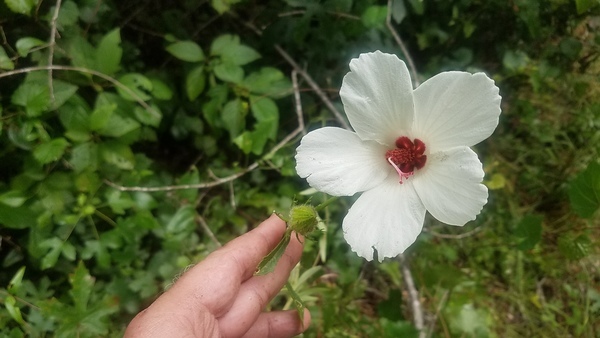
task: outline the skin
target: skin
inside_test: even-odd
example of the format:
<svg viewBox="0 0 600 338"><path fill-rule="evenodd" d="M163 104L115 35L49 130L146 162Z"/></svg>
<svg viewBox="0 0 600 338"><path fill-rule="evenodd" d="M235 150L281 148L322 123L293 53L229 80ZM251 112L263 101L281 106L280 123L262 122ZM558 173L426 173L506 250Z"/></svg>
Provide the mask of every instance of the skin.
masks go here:
<svg viewBox="0 0 600 338"><path fill-rule="evenodd" d="M310 324L310 313L306 310L302 324L296 310L263 312L264 308L285 284L293 267L299 262L302 253L303 245L294 235L274 272L263 276L254 276L253 274L258 264L277 244L284 234L286 227L284 222L274 214L255 229L233 240L213 253L189 270L167 291L132 320L125 333L125 338L142 337L265 337L275 338L295 336L303 332Z"/></svg>

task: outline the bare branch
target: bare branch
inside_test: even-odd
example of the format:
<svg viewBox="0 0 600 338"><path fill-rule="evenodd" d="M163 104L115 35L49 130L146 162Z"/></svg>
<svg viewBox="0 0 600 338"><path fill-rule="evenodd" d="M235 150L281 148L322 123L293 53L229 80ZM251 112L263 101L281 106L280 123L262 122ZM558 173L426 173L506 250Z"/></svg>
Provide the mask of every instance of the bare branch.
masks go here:
<svg viewBox="0 0 600 338"><path fill-rule="evenodd" d="M54 49L56 44L57 22L60 10L62 0L57 0L56 3L53 15L50 22L50 29L51 29L49 42L48 45L48 59L47 63L48 69L48 83L50 94L50 100L53 105L55 100L53 86L53 65Z"/></svg>
<svg viewBox="0 0 600 338"><path fill-rule="evenodd" d="M386 25L388 29L401 49L405 57L410 69L414 88L418 87L420 83L418 73L416 67L410 54L408 50L397 32L393 26L391 19L392 19L392 0L388 0L388 4L386 21Z"/></svg>
<svg viewBox="0 0 600 338"><path fill-rule="evenodd" d="M402 275L409 295L411 307L412 307L414 325L419 332L419 338L426 338L426 333L424 330L424 320L422 306L420 301L419 294L415 286L414 281L412 274L408 265L408 261L404 255L400 254L398 257L399 263L402 271Z"/></svg>
<svg viewBox="0 0 600 338"><path fill-rule="evenodd" d="M350 130L350 126L343 116L333 104L324 92L308 73L301 68L297 63L281 46L276 44L275 48L279 53L306 81L328 108L334 115L342 127L346 129Z"/></svg>
<svg viewBox="0 0 600 338"><path fill-rule="evenodd" d="M211 240L217 247L222 247L222 245L211 230L204 218L201 215L197 214L196 217L197 223L199 223L202 228L204 232Z"/></svg>
<svg viewBox="0 0 600 338"><path fill-rule="evenodd" d="M430 229L424 228L423 231L429 233L435 237L447 239L461 239L469 237L474 235L483 230L483 226L480 226L466 233L454 235L450 234L444 234L436 232Z"/></svg>

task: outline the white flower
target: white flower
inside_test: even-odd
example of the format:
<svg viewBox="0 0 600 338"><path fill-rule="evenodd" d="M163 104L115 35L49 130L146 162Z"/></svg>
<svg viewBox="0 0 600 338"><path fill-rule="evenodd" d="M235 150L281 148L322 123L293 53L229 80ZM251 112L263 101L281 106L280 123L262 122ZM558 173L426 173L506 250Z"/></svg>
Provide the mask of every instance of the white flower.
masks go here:
<svg viewBox="0 0 600 338"><path fill-rule="evenodd" d="M400 254L414 242L422 229L426 211L443 223L461 226L477 217L487 200L488 190L482 183L484 172L476 153L469 148L490 136L498 124L501 96L493 81L483 73L449 72L440 73L413 90L407 66L394 55L377 52L362 55L350 62L350 71L344 78L340 93L347 116L355 132L333 127L325 127L313 131L304 136L297 150L297 171L313 188L335 196L351 196L358 192L363 192L350 209L343 222L344 237L358 255L372 261L375 249L380 260Z"/></svg>

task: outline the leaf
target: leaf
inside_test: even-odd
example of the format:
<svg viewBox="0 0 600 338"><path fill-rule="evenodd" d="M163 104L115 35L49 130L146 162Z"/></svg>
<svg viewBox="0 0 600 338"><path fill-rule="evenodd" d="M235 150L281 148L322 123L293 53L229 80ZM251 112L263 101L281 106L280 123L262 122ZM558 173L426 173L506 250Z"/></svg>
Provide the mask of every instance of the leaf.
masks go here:
<svg viewBox="0 0 600 338"><path fill-rule="evenodd" d="M155 98L159 100L169 100L172 98L173 94L172 90L162 81L158 79L154 78L150 79L150 80L152 84L152 88L151 95Z"/></svg>
<svg viewBox="0 0 600 338"><path fill-rule="evenodd" d="M196 67L189 72L186 78L186 91L188 99L191 101L195 100L204 90L206 81L206 77L204 73L204 68L201 64L201 66Z"/></svg>
<svg viewBox="0 0 600 338"><path fill-rule="evenodd" d="M69 275L69 281L72 287L69 293L74 302L75 307L77 311L84 312L87 310L87 307L94 283L94 279L90 276L88 271L81 260L73 273Z"/></svg>
<svg viewBox="0 0 600 338"><path fill-rule="evenodd" d="M11 59L10 59L6 53L5 49L1 46L0 47L0 69L9 70L13 70L14 68L14 64Z"/></svg>
<svg viewBox="0 0 600 338"><path fill-rule="evenodd" d="M580 235L574 238L571 234L567 234L562 236L558 240L558 245L559 251L569 259L574 260L578 260L588 256L590 252L594 247L590 239L587 235Z"/></svg>
<svg viewBox="0 0 600 338"><path fill-rule="evenodd" d="M97 145L91 142L86 142L78 145L73 148L71 153L71 157L69 161L76 173L79 173L89 168L90 171L94 171L97 169L98 159L98 149Z"/></svg>
<svg viewBox="0 0 600 338"><path fill-rule="evenodd" d="M577 14L582 14L600 3L596 0L576 0L575 2L576 4Z"/></svg>
<svg viewBox="0 0 600 338"><path fill-rule="evenodd" d="M76 4L72 1L66 1L61 4L59 14L57 20L57 28L62 31L66 28L75 24L76 24L79 18L79 10ZM54 13L55 6L50 9L50 13Z"/></svg>
<svg viewBox="0 0 600 338"><path fill-rule="evenodd" d="M16 299L11 295L9 295L5 297L4 302L5 307L10 316L18 323L22 325L26 324L24 320L23 319L20 309L17 305Z"/></svg>
<svg viewBox="0 0 600 338"><path fill-rule="evenodd" d="M192 41L178 41L167 46L166 49L170 54L183 61L192 62L199 62L204 60L205 58L204 54L200 46L196 43Z"/></svg>
<svg viewBox="0 0 600 338"><path fill-rule="evenodd" d="M274 140L276 136L278 127L279 113L276 103L271 99L267 97L250 96L250 106L253 116L262 127L255 129L261 129L261 132L266 134L267 138Z"/></svg>
<svg viewBox="0 0 600 338"><path fill-rule="evenodd" d="M12 95L11 100L13 104L25 107L27 115L31 117L35 117L40 115L48 109L50 105L50 95L48 86L45 84L43 85L39 83L26 81L19 86Z"/></svg>
<svg viewBox="0 0 600 338"><path fill-rule="evenodd" d="M151 126L156 128L159 126L162 119L162 113L158 109L158 107L152 107L149 109L137 106L134 109L134 114L137 120L141 122L142 124Z"/></svg>
<svg viewBox="0 0 600 338"><path fill-rule="evenodd" d="M229 11L232 5L239 3L242 0L212 0L211 3L212 7L220 14L222 14Z"/></svg>
<svg viewBox="0 0 600 338"><path fill-rule="evenodd" d="M96 69L104 74L111 75L115 73L119 70L123 51L120 45L121 44L120 29L116 28L105 35L100 41L97 48L96 59Z"/></svg>
<svg viewBox="0 0 600 338"><path fill-rule="evenodd" d="M42 249L47 249L45 254L41 261L41 268L44 270L55 266L58 259L62 250L62 245L63 241L61 241L58 237L54 237L41 241L38 246Z"/></svg>
<svg viewBox="0 0 600 338"><path fill-rule="evenodd" d="M35 0L5 0L4 2L11 11L18 14L23 14L29 16L29 14L34 6L36 5L37 1Z"/></svg>
<svg viewBox="0 0 600 338"><path fill-rule="evenodd" d="M140 128L140 123L133 119L129 117L124 117L117 113L113 113L115 114L111 114L108 120L104 126L98 133L104 136L116 137L115 138L123 136L139 128Z"/></svg>
<svg viewBox="0 0 600 338"><path fill-rule="evenodd" d="M27 206L14 207L8 206L4 204L0 204L0 223L3 227L15 229L24 229L36 226L36 219L37 215L31 211L31 209Z"/></svg>
<svg viewBox="0 0 600 338"><path fill-rule="evenodd" d="M236 35L225 34L218 37L214 40L211 46L211 55L220 56L224 63L228 63L239 66L247 64L260 58L260 54L255 50L240 43L240 38Z"/></svg>
<svg viewBox="0 0 600 338"><path fill-rule="evenodd" d="M516 236L521 239L520 243L516 246L520 250L529 250L535 247L536 244L540 242L542 235L542 226L543 216L534 214L529 214L524 217L519 223L515 231Z"/></svg>
<svg viewBox="0 0 600 338"><path fill-rule="evenodd" d="M216 65L213 70L216 76L221 80L227 82L237 83L241 83L243 79L244 75L244 71L241 67L231 63L221 63Z"/></svg>
<svg viewBox="0 0 600 338"><path fill-rule="evenodd" d="M32 37L23 37L25 38L20 38L16 43L15 45L19 56L24 57L31 51L31 49L42 46L47 42L45 42L39 39ZM0 53L1 55L1 50Z"/></svg>
<svg viewBox="0 0 600 338"><path fill-rule="evenodd" d="M304 314L306 306L305 305L301 298L295 291L292 286L289 282L286 282L286 289L290 295L293 301L300 319L300 321L303 326L304 320Z"/></svg>
<svg viewBox="0 0 600 338"><path fill-rule="evenodd" d="M596 162L591 162L585 170L577 175L569 184L568 193L571 206L577 214L584 218L592 218L596 212L600 207L600 165Z"/></svg>
<svg viewBox="0 0 600 338"><path fill-rule="evenodd" d="M274 271L280 258L281 258L285 251L290 241L291 237L291 231L286 231L284 235L275 248L261 260L254 274L254 275L259 276L265 275L270 273Z"/></svg>
<svg viewBox="0 0 600 338"><path fill-rule="evenodd" d="M387 6L382 6L372 5L367 8L363 13L360 19L367 28L380 28L378 29L384 28L387 15Z"/></svg>
<svg viewBox="0 0 600 338"><path fill-rule="evenodd" d="M57 160L61 158L65 150L69 143L66 139L62 138L57 138L42 144L36 147L33 152L33 155L36 160L42 164L46 164Z"/></svg>
<svg viewBox="0 0 600 338"><path fill-rule="evenodd" d="M22 280L25 272L26 267L22 266L15 274L9 283L7 289L10 294L16 294L20 288L22 284Z"/></svg>
<svg viewBox="0 0 600 338"><path fill-rule="evenodd" d="M270 67L263 67L257 72L253 72L246 77L240 85L252 93L265 95L276 98L287 96L292 92L292 88L290 80L278 69Z"/></svg>
<svg viewBox="0 0 600 338"><path fill-rule="evenodd" d="M196 215L195 209L189 204L183 206L179 208L166 225L165 229L167 233L179 233L191 228L195 228L195 224L194 220Z"/></svg>
<svg viewBox="0 0 600 338"><path fill-rule="evenodd" d="M139 100L146 101L151 99L150 93L151 93L153 88L152 83L148 78L141 74L137 73L130 73L122 76L117 80L120 82L132 91L137 97L133 97L128 91L126 91L119 87L116 87L118 92L121 97L127 100L131 101L135 101Z"/></svg>
<svg viewBox="0 0 600 338"><path fill-rule="evenodd" d="M54 100L55 101L51 102L50 110L55 110L59 108L77 92L78 88L77 86L60 80L54 79L53 82L53 86Z"/></svg>
<svg viewBox="0 0 600 338"><path fill-rule="evenodd" d="M76 67L81 67L85 68L96 69L96 49L86 39L81 36L75 35L69 40L68 45L68 54L70 57L72 65ZM84 75L86 76L91 78L91 75Z"/></svg>
<svg viewBox="0 0 600 338"><path fill-rule="evenodd" d="M101 144L100 150L102 158L106 163L111 164L115 166L120 169L126 170L130 170L134 168L135 160L134 154L131 150L128 145L121 143L117 141L108 141Z"/></svg>
<svg viewBox="0 0 600 338"><path fill-rule="evenodd" d="M0 203L12 207L20 207L27 199L28 198L24 196L22 191L16 190L11 190L9 191L4 193L0 195Z"/></svg>
<svg viewBox="0 0 600 338"><path fill-rule="evenodd" d="M89 121L89 126L90 130L95 131L102 130L107 124L116 109L116 104L112 103L113 104L102 105L98 107L90 114Z"/></svg>
<svg viewBox="0 0 600 338"><path fill-rule="evenodd" d="M229 132L232 139L239 135L245 128L245 117L247 109L243 105L240 99L235 99L226 103L223 109L222 115L222 119L225 129Z"/></svg>
<svg viewBox="0 0 600 338"><path fill-rule="evenodd" d="M404 2L404 0L393 0L392 5L392 18L396 24L400 24L403 21L407 14L406 8Z"/></svg>

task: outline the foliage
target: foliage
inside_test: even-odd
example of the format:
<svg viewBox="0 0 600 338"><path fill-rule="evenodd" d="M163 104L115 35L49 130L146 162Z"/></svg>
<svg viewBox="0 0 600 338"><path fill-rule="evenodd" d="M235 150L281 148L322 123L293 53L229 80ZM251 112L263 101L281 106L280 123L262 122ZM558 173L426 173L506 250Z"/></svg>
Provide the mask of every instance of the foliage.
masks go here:
<svg viewBox="0 0 600 338"><path fill-rule="evenodd" d="M393 0L392 23L411 53L406 56L387 28L387 3L370 0L272 0L259 3L239 0L124 2L89 0L65 0L59 4L26 0L3 0L0 4L0 209L0 335L10 337L59 335L84 337L121 336L127 323L185 268L218 248L215 241L225 242L249 230L273 211L290 209L294 197L320 204L327 197L305 191L306 183L295 177L293 154L299 137L293 133L298 125L290 65L277 48L285 50L308 73L339 110L337 91L350 59L359 53L378 49L414 59L422 79L444 70L486 71L501 88L504 106L498 131L476 149L485 163L491 200L477 220L460 230L428 221L423 234L407 254L434 336L509 337L593 337L600 334L600 308L599 223L600 73L600 5L592 0L497 0L483 1ZM321 211L323 235L307 243L302 262L289 279L296 294L284 290L271 307L290 307L298 295L312 312L313 323L306 337L417 336L399 265L394 261L368 264L354 255L342 238L340 222L351 200L342 198ZM303 78L299 89L307 129L340 123ZM194 184L194 189L145 189ZM289 135L296 136L278 146Z"/></svg>

